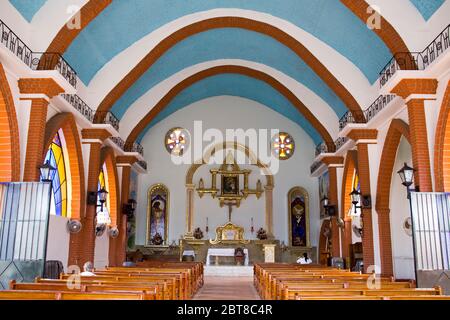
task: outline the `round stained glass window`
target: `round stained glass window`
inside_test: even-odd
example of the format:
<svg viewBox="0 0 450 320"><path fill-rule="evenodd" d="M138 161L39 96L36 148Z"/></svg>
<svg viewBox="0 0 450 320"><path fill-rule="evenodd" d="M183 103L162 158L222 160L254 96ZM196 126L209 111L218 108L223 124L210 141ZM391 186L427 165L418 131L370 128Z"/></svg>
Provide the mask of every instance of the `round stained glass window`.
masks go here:
<svg viewBox="0 0 450 320"><path fill-rule="evenodd" d="M272 150L273 154L281 160L286 160L293 156L295 149L295 144L294 140L290 134L283 132L278 133L280 134L275 135L272 139Z"/></svg>
<svg viewBox="0 0 450 320"><path fill-rule="evenodd" d="M168 131L165 137L165 146L168 152L172 155L178 156L182 156L187 149L189 145L189 134L187 130L182 128L174 128Z"/></svg>

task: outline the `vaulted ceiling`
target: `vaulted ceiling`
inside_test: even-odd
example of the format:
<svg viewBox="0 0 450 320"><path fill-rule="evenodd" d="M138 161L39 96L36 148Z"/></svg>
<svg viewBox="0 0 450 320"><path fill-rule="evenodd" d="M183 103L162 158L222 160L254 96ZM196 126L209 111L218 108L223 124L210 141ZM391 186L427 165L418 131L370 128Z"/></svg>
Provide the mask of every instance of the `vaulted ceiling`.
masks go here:
<svg viewBox="0 0 450 320"><path fill-rule="evenodd" d="M90 15L82 28L70 37L62 37L64 26L59 26L51 45L57 43L65 58L76 71L84 86L83 92L91 96L84 98L93 103L92 108L111 111L121 119L121 135L129 140L142 139L149 128L174 112L198 100L219 95L234 95L258 101L295 122L305 130L315 142L332 141L337 135L337 119L349 110L362 110L373 96L379 73L395 52L401 49L408 50L408 46L396 30L394 21L383 20L389 28L379 31L368 29L364 19L368 5L374 1L353 0L90 0L77 0ZM36 14L51 9L54 2L67 0L8 0L30 24ZM425 24L443 5L445 0L398 0L422 16Z"/></svg>

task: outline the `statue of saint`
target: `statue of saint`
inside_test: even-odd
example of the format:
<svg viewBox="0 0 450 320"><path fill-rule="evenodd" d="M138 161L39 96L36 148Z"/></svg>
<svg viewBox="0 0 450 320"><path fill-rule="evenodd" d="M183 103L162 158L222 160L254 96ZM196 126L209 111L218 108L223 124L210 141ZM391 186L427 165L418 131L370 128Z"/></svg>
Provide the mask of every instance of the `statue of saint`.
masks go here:
<svg viewBox="0 0 450 320"><path fill-rule="evenodd" d="M297 197L291 204L292 212L292 246L307 246L306 239L306 224L305 209L305 205L301 198Z"/></svg>

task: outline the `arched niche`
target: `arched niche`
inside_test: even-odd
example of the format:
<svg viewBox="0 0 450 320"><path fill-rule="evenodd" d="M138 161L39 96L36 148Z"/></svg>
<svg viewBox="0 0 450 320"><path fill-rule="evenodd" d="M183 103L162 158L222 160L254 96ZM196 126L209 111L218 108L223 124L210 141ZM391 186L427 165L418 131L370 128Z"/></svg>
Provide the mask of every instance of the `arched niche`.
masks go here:
<svg viewBox="0 0 450 320"><path fill-rule="evenodd" d="M186 197L187 201L186 208L186 231L185 238L193 238L194 222L194 203L195 185L193 182L194 175L200 167L208 164L213 156L219 151L223 151L228 149L232 149L244 153L250 164L258 167L266 178L265 195L265 220L266 230L270 238L273 234L273 198L274 178L268 166L262 163L254 153L248 147L236 142L222 142L224 143L219 143L213 146L206 151L201 159L196 161L191 165L186 174Z"/></svg>
<svg viewBox="0 0 450 320"><path fill-rule="evenodd" d="M291 189L288 193L287 199L288 201L288 213L289 235L289 245L295 247L310 247L310 225L309 202L309 196L307 190L301 187L297 186Z"/></svg>
<svg viewBox="0 0 450 320"><path fill-rule="evenodd" d="M152 185L149 189L147 193L146 238L146 245L161 245L168 242L169 211L170 205L170 200L169 189L164 185L160 183ZM160 244L158 241L157 233L162 238L162 242Z"/></svg>

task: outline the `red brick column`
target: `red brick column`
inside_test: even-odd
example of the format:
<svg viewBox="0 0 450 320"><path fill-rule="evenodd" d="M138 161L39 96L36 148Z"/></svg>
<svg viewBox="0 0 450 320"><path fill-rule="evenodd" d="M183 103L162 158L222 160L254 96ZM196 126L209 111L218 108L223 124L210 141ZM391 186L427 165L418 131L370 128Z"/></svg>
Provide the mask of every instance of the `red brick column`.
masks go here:
<svg viewBox="0 0 450 320"><path fill-rule="evenodd" d="M331 241L332 243L332 257L341 257L340 230L337 223L337 219L339 215L338 197L337 182L337 167L342 167L344 161L343 157L326 157L322 159L323 163L327 164L328 168L329 178L329 196L328 194L329 201L329 205L335 206L335 216L331 217L330 221L331 225L332 237Z"/></svg>
<svg viewBox="0 0 450 320"><path fill-rule="evenodd" d="M436 93L438 83L436 79L404 79L391 91L405 99L408 108L408 112L410 131L410 135L413 158L413 167L417 170L415 176L415 185L419 187L421 192L433 192L429 151L427 127L425 112L425 100L433 100Z"/></svg>
<svg viewBox="0 0 450 320"><path fill-rule="evenodd" d="M85 216L81 219L82 229L80 233L71 235L69 251L69 264L75 264L82 267L86 261L94 262L95 244L95 228L94 223L97 209L96 204L92 205L86 204L86 211ZM97 192L98 184L98 178L100 173L101 159L101 149L103 141L110 136L109 132L103 129L86 129L82 131L83 144L90 144L89 167L87 185L87 193L86 200L88 197L90 192Z"/></svg>
<svg viewBox="0 0 450 320"><path fill-rule="evenodd" d="M42 165L42 159L44 144L45 130L47 117L47 113L49 101L52 97L64 92L64 91L53 79L47 78L41 79L20 79L18 83L21 94L29 97L21 98L21 100L31 100L31 107L29 120L26 156L23 179L25 181L40 181L40 175L39 166ZM37 95L42 95L38 99Z"/></svg>
<svg viewBox="0 0 450 320"><path fill-rule="evenodd" d="M122 265L125 260L126 256L127 228L127 216L123 214L122 210L124 205L128 203L130 188L130 184L131 168L132 164L136 162L137 158L133 156L120 156L116 158L117 166L122 166L122 183L121 190L120 213L117 218L118 220L119 237L117 239L113 239L115 242L115 261L117 265Z"/></svg>
<svg viewBox="0 0 450 320"><path fill-rule="evenodd" d="M360 184L361 200L363 196L371 196L370 177L370 168L368 148L368 143L376 143L376 139L378 134L377 130L363 129L355 129L350 131L348 137L357 142L358 160L358 172ZM363 254L364 268L366 272L369 267L375 265L374 256L374 244L373 235L372 212L372 208L363 207L361 211L363 216L362 218L363 226L362 242L363 246Z"/></svg>
<svg viewBox="0 0 450 320"><path fill-rule="evenodd" d="M379 236L380 250L381 272L383 276L392 276L393 274L392 244L391 236L390 219L390 208L384 208L382 209L377 209L378 217L378 224Z"/></svg>

